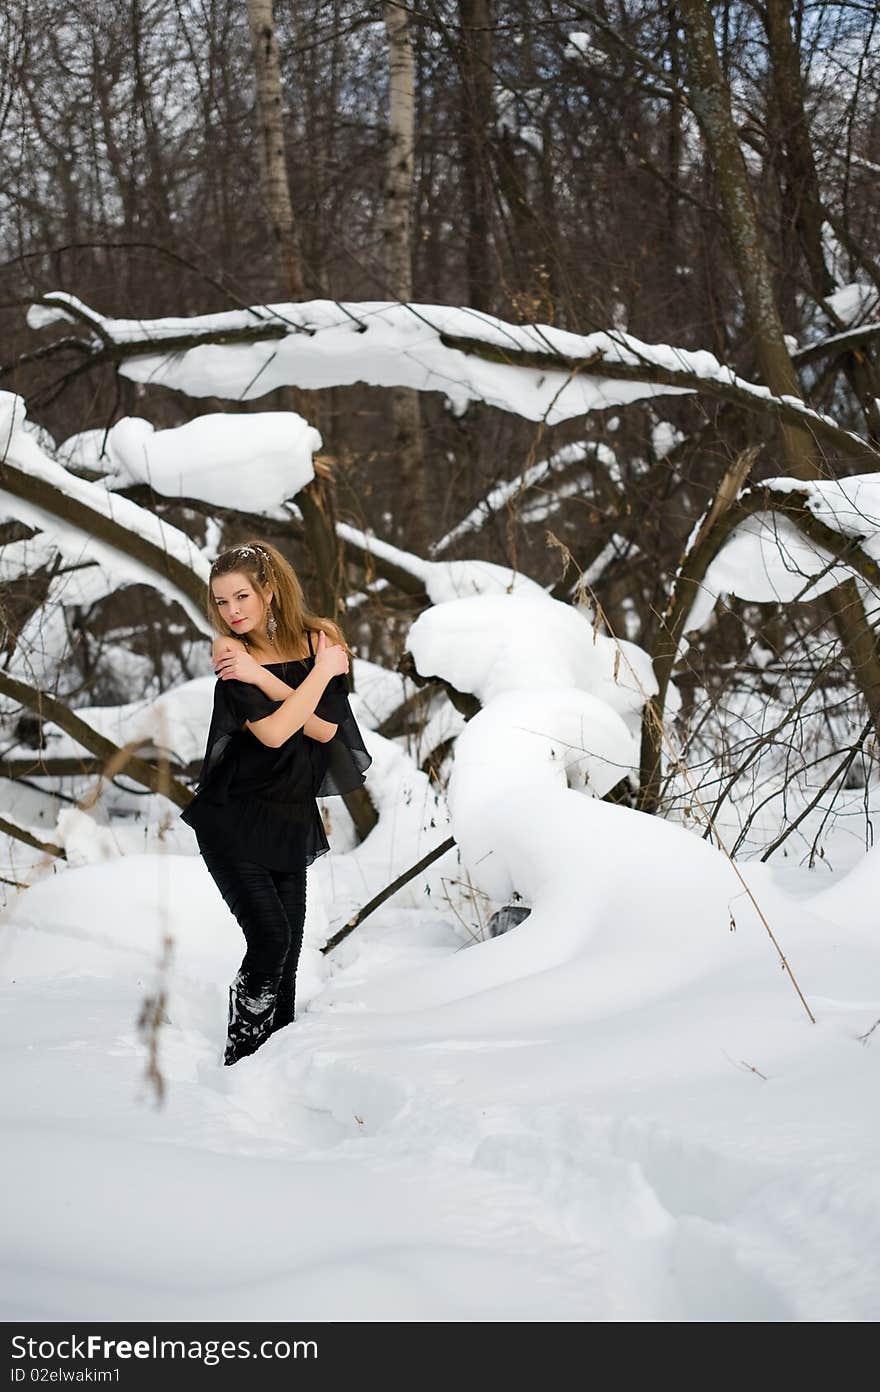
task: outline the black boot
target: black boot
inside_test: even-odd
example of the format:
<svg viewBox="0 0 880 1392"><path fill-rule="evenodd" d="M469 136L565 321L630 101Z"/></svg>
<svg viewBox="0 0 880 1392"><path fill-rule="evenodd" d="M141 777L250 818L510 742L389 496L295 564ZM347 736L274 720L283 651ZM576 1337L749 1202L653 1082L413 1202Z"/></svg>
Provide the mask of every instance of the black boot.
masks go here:
<svg viewBox="0 0 880 1392"><path fill-rule="evenodd" d="M239 971L229 991L228 1033L224 1055L224 1065L230 1065L254 1053L271 1033L277 996L277 983L272 978L253 978Z"/></svg>
<svg viewBox="0 0 880 1392"><path fill-rule="evenodd" d="M295 973L296 963L291 970L288 962L286 963L278 989L275 1009L271 1029L273 1033L293 1022L295 1018Z"/></svg>

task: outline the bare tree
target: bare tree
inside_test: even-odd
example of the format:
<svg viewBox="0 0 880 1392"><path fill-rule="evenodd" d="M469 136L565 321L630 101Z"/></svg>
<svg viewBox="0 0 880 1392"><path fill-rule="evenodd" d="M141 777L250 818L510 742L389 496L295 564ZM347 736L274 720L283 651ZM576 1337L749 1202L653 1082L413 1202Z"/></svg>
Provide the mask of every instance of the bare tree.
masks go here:
<svg viewBox="0 0 880 1392"><path fill-rule="evenodd" d="M771 272L739 138L732 116L730 94L723 77L714 38L711 12L703 0L679 0L679 12L685 34L688 56L690 100L714 164L722 206L757 357L765 383L780 397L799 394L799 386L777 308ZM863 693L876 728L880 733L880 658L857 586L851 580L831 593L827 599L856 680ZM640 802L648 810L657 806L662 755L658 713L649 702L643 724ZM824 475L811 434L799 427L780 422L780 434L788 472L800 480L818 479ZM678 644L671 631L660 632L654 658L663 666L668 660L667 648Z"/></svg>
<svg viewBox="0 0 880 1392"><path fill-rule="evenodd" d="M272 0L246 0L254 57L266 200L275 251L278 282L281 295L291 300L300 299L303 292L301 265L287 171L286 146L283 123L283 93ZM343 549L337 534L335 492L329 467L319 465L316 477L300 495L300 505L316 568L316 573L323 609L335 618L339 617L344 567ZM318 417L317 400L293 389L289 394L291 408L308 418Z"/></svg>
<svg viewBox="0 0 880 1392"><path fill-rule="evenodd" d="M412 274L411 212L414 169L414 58L406 8L395 0L385 0L383 11L389 50L389 144L385 199L385 221L384 230L389 294L405 304L413 299ZM425 553L428 542L428 520L419 395L415 390L396 388L391 393L394 434L394 449L402 487L402 498L397 520L398 536L418 552Z"/></svg>
<svg viewBox="0 0 880 1392"><path fill-rule="evenodd" d="M275 253L279 290L286 299L297 300L304 295L300 255L288 178L283 113L283 90L272 0L247 0L247 11L253 48L260 135L260 146L266 207Z"/></svg>
<svg viewBox="0 0 880 1392"><path fill-rule="evenodd" d="M490 0L458 0L459 21L456 48L461 80L461 138L466 248L468 302L476 309L489 309L492 304L492 184L490 162L493 111L492 94L492 28L490 18Z"/></svg>
<svg viewBox="0 0 880 1392"><path fill-rule="evenodd" d="M795 229L813 296L820 305L839 287L826 262L822 230L825 219L806 109L799 53L792 30L793 15L790 0L766 0L763 10L773 71L773 96L779 110L786 171L784 186L788 224ZM870 437L880 442L880 380L870 346L860 345L840 355L854 392L862 407ZM843 327L838 320L831 330Z"/></svg>

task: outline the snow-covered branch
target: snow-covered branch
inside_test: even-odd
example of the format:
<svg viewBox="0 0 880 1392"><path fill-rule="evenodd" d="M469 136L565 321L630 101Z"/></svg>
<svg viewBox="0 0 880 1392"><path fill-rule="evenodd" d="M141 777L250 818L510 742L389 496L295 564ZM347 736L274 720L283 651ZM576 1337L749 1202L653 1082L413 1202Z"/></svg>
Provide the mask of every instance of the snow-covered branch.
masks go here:
<svg viewBox="0 0 880 1392"><path fill-rule="evenodd" d="M645 708L642 731L640 804L650 811L656 806L662 750L662 725L665 697L675 662L680 656L683 636L704 624L721 593L733 593L756 602L806 600L837 587L854 573L880 593L880 480L875 474L846 479L806 482L777 477L743 491L731 504L710 512L709 524L698 525L675 576L652 656L658 691Z"/></svg>
<svg viewBox="0 0 880 1392"><path fill-rule="evenodd" d="M796 351L792 356L793 360L799 368L828 357L832 357L864 347L880 337L880 323L875 322L852 328L822 339Z"/></svg>
<svg viewBox="0 0 880 1392"><path fill-rule="evenodd" d="M710 353L649 344L619 330L580 335L539 324L515 325L473 309L436 305L318 300L265 306L189 318L134 320L106 318L87 311L101 326L90 347L94 363L116 362L121 373L134 380L174 388L193 396L253 400L284 385L310 390L355 383L443 392L457 410L477 400L526 418L552 424L593 411L665 394L705 394L811 431L816 438L845 455L880 462L880 454L865 440L794 396L776 396L765 387L739 377ZM67 320L72 297L56 292L41 300L36 325L43 328L52 312Z"/></svg>
<svg viewBox="0 0 880 1392"><path fill-rule="evenodd" d="M113 495L102 485L78 478L43 452L33 435L25 428L26 416L22 399L10 393L0 393L0 495L9 514L49 535L61 553L74 561L95 560L120 582L157 584L160 579L164 589L183 606L193 621L206 633L210 628L201 606L210 566L198 547L181 531L130 500Z"/></svg>

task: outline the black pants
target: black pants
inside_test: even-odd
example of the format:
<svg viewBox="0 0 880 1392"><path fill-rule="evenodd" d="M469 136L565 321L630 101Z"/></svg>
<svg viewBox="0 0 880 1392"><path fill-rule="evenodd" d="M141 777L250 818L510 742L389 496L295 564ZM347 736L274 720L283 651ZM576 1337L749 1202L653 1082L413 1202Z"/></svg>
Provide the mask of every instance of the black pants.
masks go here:
<svg viewBox="0 0 880 1392"><path fill-rule="evenodd" d="M200 852L208 870L243 932L248 947L229 993L228 1035L223 1063L230 1064L256 1051L270 1034L295 1020L295 977L302 945L306 900L306 868L280 872L250 861L234 860L200 845Z"/></svg>

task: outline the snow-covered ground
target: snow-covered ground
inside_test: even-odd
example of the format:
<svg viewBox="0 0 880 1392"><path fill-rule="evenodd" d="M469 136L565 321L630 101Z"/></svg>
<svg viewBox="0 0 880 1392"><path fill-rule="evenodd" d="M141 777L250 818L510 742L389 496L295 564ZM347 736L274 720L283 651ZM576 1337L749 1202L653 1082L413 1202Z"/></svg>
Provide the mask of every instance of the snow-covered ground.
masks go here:
<svg viewBox="0 0 880 1392"><path fill-rule="evenodd" d="M784 893L771 867L748 866L749 881L817 1018L812 1024L724 859L689 831L573 792L567 845L536 816L534 864L554 839L573 873L537 892L531 918L501 938L474 941L447 899L404 892L365 921L329 958L317 949L364 896L364 846L312 866L298 1021L231 1070L221 1067L226 988L241 955L241 935L198 857L177 851L122 855L48 873L10 903L2 930L3 1317L7 1319L662 1320L872 1320L880 1307L880 1193L876 1181L879 1033L860 1041L880 1014L875 902L880 853L872 852L842 877L788 871ZM163 933L174 941L159 1058L168 1089L164 1106L154 1106L136 1023L144 996L155 988Z"/></svg>
<svg viewBox="0 0 880 1392"><path fill-rule="evenodd" d="M64 806L21 784L9 813L66 851L66 866L10 839L0 920L3 1195L2 1311L5 1319L490 1320L871 1320L880 1308L880 1192L876 1180L880 975L876 914L880 848L858 856L846 827L816 869L747 860L738 869L696 830L599 800L635 761L640 706L654 679L644 652L593 632L589 616L526 585L501 589L496 566L432 566L433 604L412 624L407 645L422 675L440 674L481 704L470 720L449 722L441 696L421 738L456 736L445 793L422 772L405 736L385 738L378 729L409 689L399 675L358 660L352 704L374 760L366 780L379 822L361 845L338 799L324 808L334 853L311 866L297 1021L233 1068L222 1068L227 989L244 949L241 935L175 810L160 801L113 787L95 808ZM198 676L144 708L83 709L86 717L119 737L142 727L186 760L202 745L212 681ZM384 904L327 957L319 949L351 913L452 833L457 845ZM160 982L168 992L157 1048L166 1101L155 1106L137 1019ZM491 913L509 901L530 906L529 917L499 938L487 936ZM766 929L775 933L816 1021L812 1023ZM164 936L174 944L166 974L160 968Z"/></svg>

